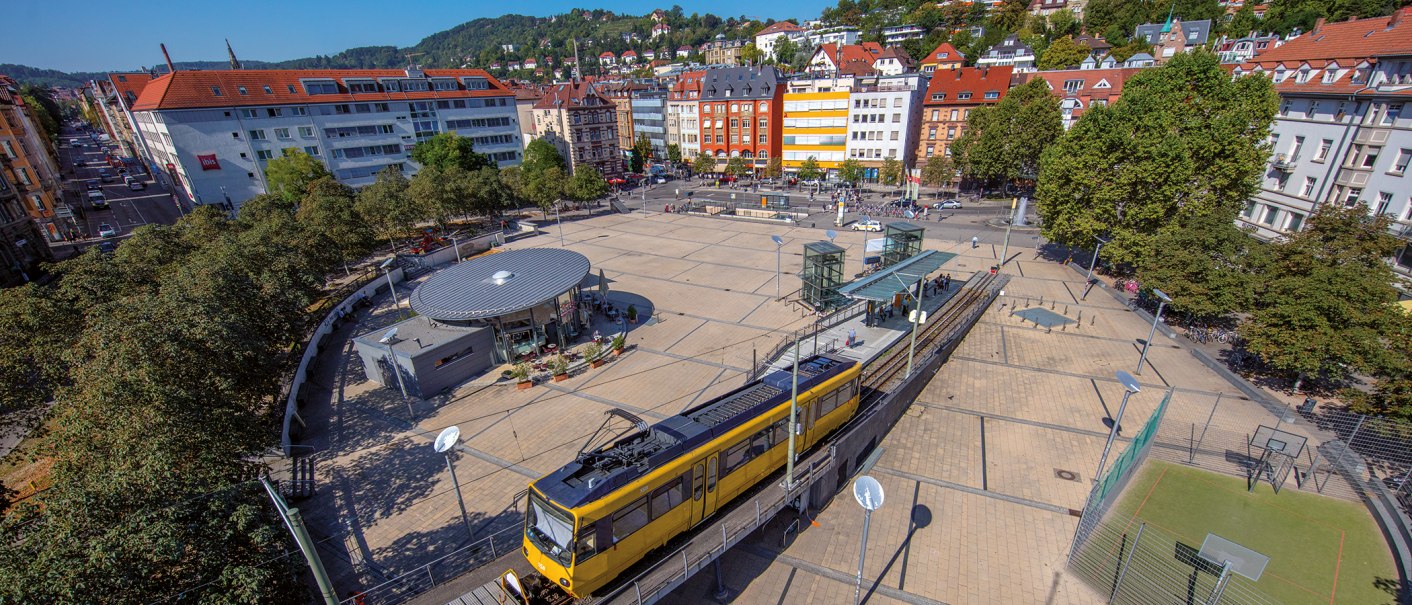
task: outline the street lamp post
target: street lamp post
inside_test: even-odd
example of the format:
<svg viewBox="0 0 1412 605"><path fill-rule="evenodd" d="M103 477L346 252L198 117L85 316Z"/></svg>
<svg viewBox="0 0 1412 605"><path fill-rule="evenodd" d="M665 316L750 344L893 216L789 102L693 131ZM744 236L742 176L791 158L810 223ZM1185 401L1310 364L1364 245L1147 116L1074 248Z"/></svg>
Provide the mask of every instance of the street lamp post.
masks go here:
<svg viewBox="0 0 1412 605"><path fill-rule="evenodd" d="M1167 294L1159 290L1154 288L1153 292L1159 299L1159 306L1152 323L1149 335L1144 343L1136 373L1141 376L1143 366L1152 340L1155 336L1156 325L1160 320L1164 306L1172 301Z"/></svg>
<svg viewBox="0 0 1412 605"><path fill-rule="evenodd" d="M1085 300L1088 293L1091 289L1093 284L1092 275L1094 269L1100 252L1103 245L1111 240L1106 240L1100 236L1094 236L1098 242L1086 275L1086 288L1080 300Z"/></svg>
<svg viewBox="0 0 1412 605"><path fill-rule="evenodd" d="M900 279L894 272L893 277L899 281L903 286L908 298L912 301L915 307L909 314L909 323L911 323L911 329L910 342L908 352L908 358L905 376L909 377L912 372L917 330L918 325L925 322L926 318L926 313L922 310L920 301L911 291L911 287Z"/></svg>
<svg viewBox="0 0 1412 605"><path fill-rule="evenodd" d="M459 484L452 461L452 452L459 439L460 432L458 426L450 426L443 430L433 443L435 451L444 455L456 494L464 526L468 534L468 538L473 537L473 534Z"/></svg>
<svg viewBox="0 0 1412 605"><path fill-rule="evenodd" d="M556 222L559 228L559 236L561 248L565 247L561 216L560 211L561 200L555 200L556 218Z"/></svg>
<svg viewBox="0 0 1412 605"><path fill-rule="evenodd" d="M1008 246L1016 208L1019 198L1012 198L1012 205L1006 223L1006 231L1003 245L999 261L997 264L997 270L1006 263L1006 257L1008 253Z"/></svg>
<svg viewBox="0 0 1412 605"><path fill-rule="evenodd" d="M395 282L391 279L390 269L396 261L396 257L392 257L380 264L380 268L384 271L388 281L390 291L394 299L394 306L395 310L401 312L400 301L395 288Z"/></svg>
<svg viewBox="0 0 1412 605"><path fill-rule="evenodd" d="M776 299L780 297L781 264L782 248L784 241L779 235L772 235L771 238L777 247L777 259L776 284Z"/></svg>
<svg viewBox="0 0 1412 605"><path fill-rule="evenodd" d="M1130 396L1134 393L1140 392L1141 388L1135 377L1122 370L1116 372L1116 377L1123 386L1125 391L1117 416L1113 420L1109 435L1105 445L1095 477L1095 481L1101 481L1104 467L1114 441L1119 430L1121 421Z"/></svg>
<svg viewBox="0 0 1412 605"><path fill-rule="evenodd" d="M409 419L413 418L414 414L401 371L400 365L396 357L395 351L392 345L396 342L396 336L399 328L393 327L379 340L379 344L384 344L387 348L391 369L396 377L401 395L409 410Z"/></svg>

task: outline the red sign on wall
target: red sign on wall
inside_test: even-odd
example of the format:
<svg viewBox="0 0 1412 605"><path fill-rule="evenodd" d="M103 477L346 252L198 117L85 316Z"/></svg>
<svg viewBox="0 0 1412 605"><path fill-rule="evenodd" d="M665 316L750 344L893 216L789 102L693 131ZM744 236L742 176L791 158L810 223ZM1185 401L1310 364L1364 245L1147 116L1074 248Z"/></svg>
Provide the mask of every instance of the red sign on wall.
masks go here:
<svg viewBox="0 0 1412 605"><path fill-rule="evenodd" d="M203 170L219 170L220 168L216 155L211 154L209 155L196 155L199 161Z"/></svg>

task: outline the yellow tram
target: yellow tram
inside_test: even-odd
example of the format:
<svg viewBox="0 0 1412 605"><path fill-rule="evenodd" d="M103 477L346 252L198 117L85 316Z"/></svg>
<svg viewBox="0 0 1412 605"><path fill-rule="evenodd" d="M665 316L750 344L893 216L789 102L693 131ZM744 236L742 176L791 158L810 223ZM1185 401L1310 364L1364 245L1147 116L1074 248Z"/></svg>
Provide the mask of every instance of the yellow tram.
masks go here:
<svg viewBox="0 0 1412 605"><path fill-rule="evenodd" d="M530 484L523 542L524 555L539 573L575 597L587 597L643 558L649 552L711 517L715 512L786 464L792 375L781 370L731 392L592 451L581 453L575 461ZM819 354L800 361L796 450L803 452L853 416L858 406L860 365L855 361Z"/></svg>

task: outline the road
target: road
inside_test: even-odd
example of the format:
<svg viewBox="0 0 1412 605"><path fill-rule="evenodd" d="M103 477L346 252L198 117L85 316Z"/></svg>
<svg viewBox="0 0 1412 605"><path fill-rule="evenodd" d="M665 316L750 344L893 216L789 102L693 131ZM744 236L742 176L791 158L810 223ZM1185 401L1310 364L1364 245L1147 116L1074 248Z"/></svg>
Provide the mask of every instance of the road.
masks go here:
<svg viewBox="0 0 1412 605"><path fill-rule="evenodd" d="M61 169L65 177L63 196L74 212L80 233L74 248L81 251L104 240L119 243L129 237L136 228L151 224L172 225L181 217L184 213L174 203L170 192L155 183L150 175L141 173L141 167L131 167L134 176L143 182L145 189L132 191L105 161L106 153L102 145L86 132L70 125L63 128L59 150ZM112 182L99 184L110 206L106 209L96 209L87 201L86 181L99 181L99 170L107 167L115 176ZM116 233L113 237L99 238L100 227L104 224L111 226ZM77 138L85 145L81 148L70 146L70 141Z"/></svg>

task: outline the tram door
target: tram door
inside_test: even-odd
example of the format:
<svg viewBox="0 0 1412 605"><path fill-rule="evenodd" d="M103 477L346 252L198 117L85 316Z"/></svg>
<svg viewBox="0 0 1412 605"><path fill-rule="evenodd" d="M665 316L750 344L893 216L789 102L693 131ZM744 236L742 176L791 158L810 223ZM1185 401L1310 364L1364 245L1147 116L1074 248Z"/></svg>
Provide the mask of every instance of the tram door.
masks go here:
<svg viewBox="0 0 1412 605"><path fill-rule="evenodd" d="M716 510L718 486L719 456L714 454L702 462L697 462L693 468L692 496L693 500L693 524L698 523L711 515Z"/></svg>
<svg viewBox="0 0 1412 605"><path fill-rule="evenodd" d="M717 506L718 482L718 464L719 456L713 453L707 460L707 469L705 489L705 495L703 499L703 512L702 517L704 518L714 513Z"/></svg>

